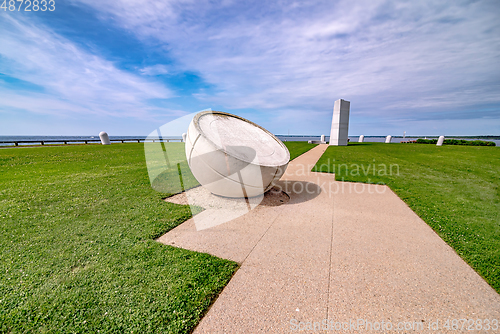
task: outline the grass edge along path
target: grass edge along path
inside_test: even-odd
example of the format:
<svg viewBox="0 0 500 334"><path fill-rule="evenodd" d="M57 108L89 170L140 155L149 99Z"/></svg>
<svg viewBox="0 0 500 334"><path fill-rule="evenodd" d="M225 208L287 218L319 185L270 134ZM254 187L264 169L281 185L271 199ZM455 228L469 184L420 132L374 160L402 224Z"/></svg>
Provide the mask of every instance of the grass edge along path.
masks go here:
<svg viewBox="0 0 500 334"><path fill-rule="evenodd" d="M311 149L317 146L317 144L310 144L306 142L290 141L288 142L284 142L285 145L288 149L290 153L290 161L305 153Z"/></svg>
<svg viewBox="0 0 500 334"><path fill-rule="evenodd" d="M155 239L191 217L189 207L161 201L166 194L154 191L151 187L145 162L143 144L127 144L22 147L4 148L0 152L0 332L66 332L146 333L151 332L190 333L238 268L238 264L212 256L159 244ZM316 146L310 144L287 142L293 158Z"/></svg>
<svg viewBox="0 0 500 334"><path fill-rule="evenodd" d="M354 143L347 146L329 146L312 171L325 172L334 172L336 180L342 181L386 184L393 191L500 294L500 149L496 147L446 146L372 143Z"/></svg>

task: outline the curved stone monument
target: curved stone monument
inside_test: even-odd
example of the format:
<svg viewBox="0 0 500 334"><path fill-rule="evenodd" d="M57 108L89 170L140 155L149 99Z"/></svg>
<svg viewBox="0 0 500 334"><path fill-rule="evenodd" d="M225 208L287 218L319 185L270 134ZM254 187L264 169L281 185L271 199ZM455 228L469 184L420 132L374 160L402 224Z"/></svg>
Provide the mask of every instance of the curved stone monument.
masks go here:
<svg viewBox="0 0 500 334"><path fill-rule="evenodd" d="M185 147L186 156L191 171L200 184L214 194L226 197L252 197L260 195L272 187L275 182L284 174L290 158L289 151L283 143L267 130L241 117L227 113L215 111L204 111L195 115L188 128Z"/></svg>
<svg viewBox="0 0 500 334"><path fill-rule="evenodd" d="M364 135L360 135L358 141L359 143L363 143L364 141Z"/></svg>
<svg viewBox="0 0 500 334"><path fill-rule="evenodd" d="M436 146L442 146L445 138L444 136L439 136Z"/></svg>
<svg viewBox="0 0 500 334"><path fill-rule="evenodd" d="M390 135L386 136L385 143L391 143L392 137L393 136Z"/></svg>

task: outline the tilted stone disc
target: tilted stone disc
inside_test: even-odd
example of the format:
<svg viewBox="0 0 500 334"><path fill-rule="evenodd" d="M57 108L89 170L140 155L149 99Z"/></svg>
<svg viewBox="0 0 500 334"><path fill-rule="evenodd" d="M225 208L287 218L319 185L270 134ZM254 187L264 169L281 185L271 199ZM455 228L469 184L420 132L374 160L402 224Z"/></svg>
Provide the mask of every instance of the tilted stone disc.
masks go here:
<svg viewBox="0 0 500 334"><path fill-rule="evenodd" d="M186 141L186 155L190 169L200 184L208 189L214 194L227 197L251 197L260 195L272 187L275 182L284 174L290 158L289 151L281 141L268 131L254 123L238 116L227 113L215 111L204 111L195 115L188 129Z"/></svg>

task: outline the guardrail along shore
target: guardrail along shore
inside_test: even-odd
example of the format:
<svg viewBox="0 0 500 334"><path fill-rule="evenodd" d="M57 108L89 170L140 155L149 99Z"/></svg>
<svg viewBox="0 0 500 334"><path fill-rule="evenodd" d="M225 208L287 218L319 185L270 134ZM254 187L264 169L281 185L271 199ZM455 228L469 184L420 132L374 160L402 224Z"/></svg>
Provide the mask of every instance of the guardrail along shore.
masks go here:
<svg viewBox="0 0 500 334"><path fill-rule="evenodd" d="M39 146L47 144L60 144L69 145L70 143L79 144L99 143L102 141L99 139L80 139L82 140L74 139L69 140L27 140L5 141L0 141L0 146L26 146L35 145ZM128 138L124 139L110 139L111 143L115 142L115 143L119 142L123 143L130 142L138 142L136 143L145 142L168 142L173 141L182 142L182 138L161 138L154 139L132 138Z"/></svg>

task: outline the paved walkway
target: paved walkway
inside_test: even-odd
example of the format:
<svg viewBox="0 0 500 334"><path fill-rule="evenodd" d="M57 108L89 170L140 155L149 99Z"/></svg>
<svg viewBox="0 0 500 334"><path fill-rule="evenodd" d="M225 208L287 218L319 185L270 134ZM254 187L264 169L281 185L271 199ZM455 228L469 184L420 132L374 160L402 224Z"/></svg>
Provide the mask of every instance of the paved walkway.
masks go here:
<svg viewBox="0 0 500 334"><path fill-rule="evenodd" d="M239 262L241 266L196 329L194 333L288 333L301 329L307 333L315 332L309 328L326 320L322 325L331 332L364 332L366 327L389 326L414 326L415 331L434 333L446 331L445 321L456 319L500 319L500 296L473 270L423 221L386 186L341 182L335 182L333 174L308 172L326 149L328 145L319 145L290 163L279 184L290 196L290 202L280 206L260 206L243 216L213 228L197 231L192 218L158 239L160 242L217 256Z"/></svg>

